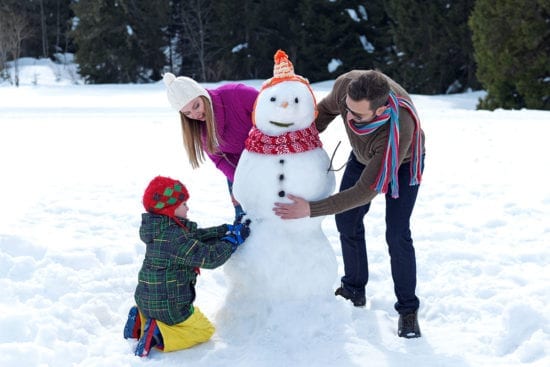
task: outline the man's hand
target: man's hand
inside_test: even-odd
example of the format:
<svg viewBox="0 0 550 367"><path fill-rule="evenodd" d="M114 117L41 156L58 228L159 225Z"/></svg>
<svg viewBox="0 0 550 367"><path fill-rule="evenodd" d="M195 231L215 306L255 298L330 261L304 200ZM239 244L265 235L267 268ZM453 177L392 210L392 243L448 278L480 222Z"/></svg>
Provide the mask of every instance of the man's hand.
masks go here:
<svg viewBox="0 0 550 367"><path fill-rule="evenodd" d="M302 198L289 194L286 197L292 201L292 203L275 203L273 210L277 216L283 219L295 219L302 218L310 216L310 211L309 202Z"/></svg>

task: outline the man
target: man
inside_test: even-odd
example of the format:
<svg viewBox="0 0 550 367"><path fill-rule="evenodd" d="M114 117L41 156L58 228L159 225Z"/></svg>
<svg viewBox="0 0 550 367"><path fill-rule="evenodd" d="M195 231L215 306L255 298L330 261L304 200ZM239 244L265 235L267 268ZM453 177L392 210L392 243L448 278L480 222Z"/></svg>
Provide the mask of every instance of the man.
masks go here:
<svg viewBox="0 0 550 367"><path fill-rule="evenodd" d="M331 91L318 105L319 114L315 124L321 133L336 116L341 114L352 149L342 180L339 192L323 200L309 202L299 197L287 195L292 203L275 203L274 212L283 219L291 219L335 214L336 223L340 236L345 273L335 294L349 300L357 307L366 306L365 289L368 279L368 266L363 218L368 212L372 199L379 193L385 193L386 211L386 236L391 262L391 268L396 298L395 309L399 313L398 332L399 337L413 338L421 336L417 315L419 300L415 293L416 283L416 260L410 228L410 218L415 204L423 168L424 148L424 135L410 97L400 85L382 73L374 70L354 70L338 77Z"/></svg>

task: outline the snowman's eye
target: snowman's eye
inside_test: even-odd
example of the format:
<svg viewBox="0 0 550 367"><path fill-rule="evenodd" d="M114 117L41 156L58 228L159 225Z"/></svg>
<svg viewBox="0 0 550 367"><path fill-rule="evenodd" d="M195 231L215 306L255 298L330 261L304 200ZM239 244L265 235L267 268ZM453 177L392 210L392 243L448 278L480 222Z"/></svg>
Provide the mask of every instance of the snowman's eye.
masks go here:
<svg viewBox="0 0 550 367"><path fill-rule="evenodd" d="M271 102L275 102L276 101L276 97L271 97L270 100Z"/></svg>
<svg viewBox="0 0 550 367"><path fill-rule="evenodd" d="M299 103L299 100L297 96L294 101L296 102L294 103Z"/></svg>

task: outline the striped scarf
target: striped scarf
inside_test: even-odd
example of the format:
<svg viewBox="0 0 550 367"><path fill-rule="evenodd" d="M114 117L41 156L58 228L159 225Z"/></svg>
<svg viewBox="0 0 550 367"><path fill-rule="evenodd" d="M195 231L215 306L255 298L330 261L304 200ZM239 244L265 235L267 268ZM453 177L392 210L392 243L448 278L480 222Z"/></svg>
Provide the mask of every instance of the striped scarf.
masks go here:
<svg viewBox="0 0 550 367"><path fill-rule="evenodd" d="M390 125L390 129L388 141L383 163L381 167L377 179L370 188L381 193L386 193L388 189L388 183L391 183L392 198L399 198L399 187L397 174L398 170L399 152L399 107L405 108L410 114L414 120L415 124L411 146L412 151L411 164L411 176L410 185L416 185L420 184L422 175L421 168L421 158L422 152L420 128L420 121L414 106L411 101L397 96L391 90L387 107L383 114L376 117L373 121L366 124L356 123L353 121L348 121L349 126L357 135L366 135L375 131L389 121Z"/></svg>

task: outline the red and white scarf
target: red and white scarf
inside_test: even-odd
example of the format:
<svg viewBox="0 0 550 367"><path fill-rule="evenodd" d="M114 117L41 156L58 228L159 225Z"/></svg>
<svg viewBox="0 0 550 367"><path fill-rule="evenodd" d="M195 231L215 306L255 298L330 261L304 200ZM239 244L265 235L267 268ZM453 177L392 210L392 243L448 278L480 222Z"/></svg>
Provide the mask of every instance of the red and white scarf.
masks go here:
<svg viewBox="0 0 550 367"><path fill-rule="evenodd" d="M301 130L293 131L277 136L270 136L265 134L254 126L251 130L245 143L245 147L248 151L262 154L277 155L292 153L300 153L322 147L322 143L319 137L319 132L313 122L308 128Z"/></svg>

